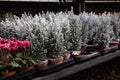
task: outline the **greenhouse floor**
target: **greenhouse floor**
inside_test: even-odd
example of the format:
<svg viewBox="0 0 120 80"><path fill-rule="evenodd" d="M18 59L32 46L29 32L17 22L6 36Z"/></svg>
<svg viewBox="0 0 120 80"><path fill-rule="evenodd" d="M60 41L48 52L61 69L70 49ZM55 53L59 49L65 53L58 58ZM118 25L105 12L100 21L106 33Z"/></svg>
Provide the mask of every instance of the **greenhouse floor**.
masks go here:
<svg viewBox="0 0 120 80"><path fill-rule="evenodd" d="M120 80L120 57L113 59L109 61L98 65L88 69L81 72L76 73L65 78L61 79L62 80Z"/></svg>

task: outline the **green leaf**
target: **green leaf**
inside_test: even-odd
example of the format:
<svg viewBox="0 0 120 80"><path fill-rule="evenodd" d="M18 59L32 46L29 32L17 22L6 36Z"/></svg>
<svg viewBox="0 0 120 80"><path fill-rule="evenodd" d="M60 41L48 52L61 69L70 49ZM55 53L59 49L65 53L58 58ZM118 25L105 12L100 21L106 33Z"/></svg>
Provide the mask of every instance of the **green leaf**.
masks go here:
<svg viewBox="0 0 120 80"><path fill-rule="evenodd" d="M13 62L12 61L10 65L13 67L21 67L21 65L20 65L14 61Z"/></svg>
<svg viewBox="0 0 120 80"><path fill-rule="evenodd" d="M30 60L30 62L33 66L34 65L37 63L33 60Z"/></svg>
<svg viewBox="0 0 120 80"><path fill-rule="evenodd" d="M19 52L15 55L18 57L21 57L22 55L23 54Z"/></svg>
<svg viewBox="0 0 120 80"><path fill-rule="evenodd" d="M19 57L14 58L15 61L21 61L23 60Z"/></svg>

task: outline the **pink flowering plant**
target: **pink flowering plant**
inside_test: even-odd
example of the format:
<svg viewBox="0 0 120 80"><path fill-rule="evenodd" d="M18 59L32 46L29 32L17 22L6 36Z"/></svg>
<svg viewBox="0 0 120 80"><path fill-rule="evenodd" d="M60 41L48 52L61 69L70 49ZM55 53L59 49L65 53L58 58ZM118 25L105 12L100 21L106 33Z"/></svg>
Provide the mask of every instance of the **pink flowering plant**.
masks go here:
<svg viewBox="0 0 120 80"><path fill-rule="evenodd" d="M8 72L14 69L19 68L23 68L28 66L35 65L35 61L28 55L29 51L27 50L29 50L30 42L27 40L19 40L15 38L8 39L0 38L0 60L1 58L0 65L0 72L5 73L3 72ZM11 66L11 68L9 69L6 67Z"/></svg>
<svg viewBox="0 0 120 80"><path fill-rule="evenodd" d="M8 39L0 38L0 53L1 59L3 63L8 63L10 58L11 57L12 57L16 56L18 52L21 52L23 56L26 56L27 55L30 44L31 43L27 40L21 41L23 40L17 40L16 38Z"/></svg>

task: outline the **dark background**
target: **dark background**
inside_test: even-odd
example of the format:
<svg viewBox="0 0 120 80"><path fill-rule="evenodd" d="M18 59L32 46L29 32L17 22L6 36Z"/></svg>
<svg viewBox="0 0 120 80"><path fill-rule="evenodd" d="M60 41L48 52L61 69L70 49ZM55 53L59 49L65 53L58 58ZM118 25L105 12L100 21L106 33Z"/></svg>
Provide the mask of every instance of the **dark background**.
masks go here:
<svg viewBox="0 0 120 80"><path fill-rule="evenodd" d="M29 12L33 14L38 13L42 12L40 11L46 11L44 12L48 11L51 11L58 12L62 10L63 11L70 10L71 8L71 6L75 6L75 4L71 3L66 3L61 6L60 3L56 2L14 2L4 1L0 1L0 14L9 13L7 12L12 12L14 14L19 15L23 13L24 12ZM100 13L106 11L114 12L115 11L120 11L120 3L86 3L85 6L86 12L90 12L92 11L98 13Z"/></svg>

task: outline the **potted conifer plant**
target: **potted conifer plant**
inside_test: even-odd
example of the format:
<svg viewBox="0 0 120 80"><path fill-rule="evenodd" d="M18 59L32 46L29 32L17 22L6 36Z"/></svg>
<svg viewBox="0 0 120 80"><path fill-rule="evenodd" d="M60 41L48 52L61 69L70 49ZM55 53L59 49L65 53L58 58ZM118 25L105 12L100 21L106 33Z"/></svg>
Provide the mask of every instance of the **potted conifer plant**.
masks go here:
<svg viewBox="0 0 120 80"><path fill-rule="evenodd" d="M77 56L81 54L81 51L80 51L82 44L81 46L82 42L81 38L82 40L81 35L81 30L82 28L81 23L78 16L76 15L69 14L69 18L70 22L69 21L70 25L70 30L71 34L70 35L70 40L69 40L71 44L70 50L72 50L72 54Z"/></svg>
<svg viewBox="0 0 120 80"><path fill-rule="evenodd" d="M100 16L99 16L101 21L101 25L97 28L99 28L98 31L97 38L98 40L96 42L98 46L97 45L97 50L104 51L109 49L109 41L111 40L111 36L110 36L112 29L111 22L110 24L111 18L109 12L106 16L106 13L104 13Z"/></svg>
<svg viewBox="0 0 120 80"><path fill-rule="evenodd" d="M69 21L68 16L69 18L68 14L72 12L66 13L61 13L63 12L59 13L57 17L54 18L57 18L56 21L57 19L56 23L58 21L57 25L58 23L62 29L63 39L64 37L64 42L65 52L63 54L64 60L66 60L70 58L71 56L70 52L71 54L70 48L72 44L71 45L70 39L71 35L70 37L71 33L70 29L71 31Z"/></svg>
<svg viewBox="0 0 120 80"><path fill-rule="evenodd" d="M94 14L96 13L89 13L89 15L88 22L86 28L87 26L87 31L85 32L89 33L87 35L87 44L86 49L91 50L95 50L96 45L97 43L96 42L98 38L98 33L99 35L98 31L99 33L99 26L101 26L101 22L99 16L97 15Z"/></svg>
<svg viewBox="0 0 120 80"><path fill-rule="evenodd" d="M47 46L48 54L47 54L50 59L49 60L51 64L61 64L63 61L63 56L62 58L63 54L64 50L65 52L65 48L63 44L64 44L64 40L63 35L61 31L61 28L60 27L56 27L54 23L54 25L52 24L51 28L50 26L51 30L50 28L48 35L48 39Z"/></svg>
<svg viewBox="0 0 120 80"><path fill-rule="evenodd" d="M32 46L31 44L31 50L32 54L34 57L37 63L38 67L46 67L48 65L47 52L46 45L47 35L45 35L45 30L39 28L42 28L40 26L36 27L38 26L34 27L34 28L32 32L32 33L34 37L33 36L31 42Z"/></svg>
<svg viewBox="0 0 120 80"><path fill-rule="evenodd" d="M111 45L109 46L118 46L119 44L119 38L120 34L119 36L120 32L120 18L119 13L114 13L114 16L112 13L111 16L112 20L111 18L111 24L113 27L113 33L111 34L112 40L112 42L111 40L109 44Z"/></svg>

